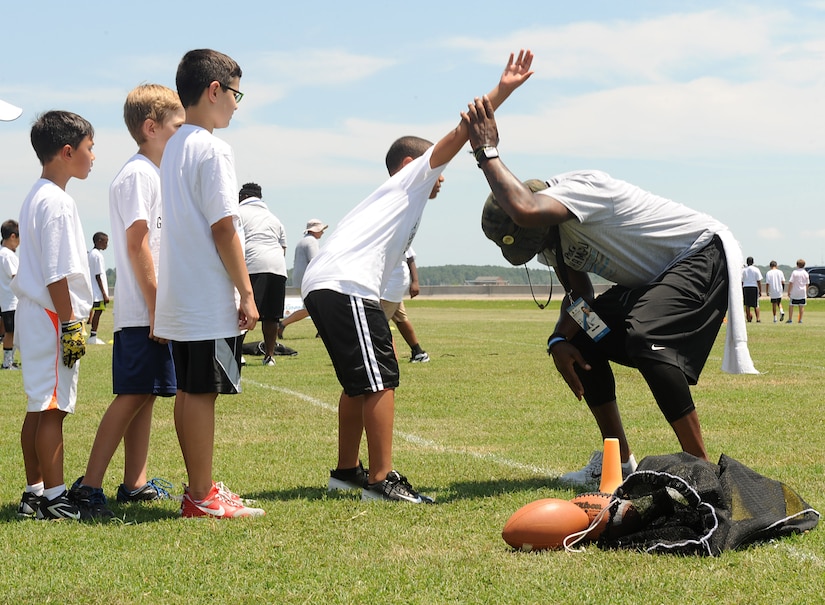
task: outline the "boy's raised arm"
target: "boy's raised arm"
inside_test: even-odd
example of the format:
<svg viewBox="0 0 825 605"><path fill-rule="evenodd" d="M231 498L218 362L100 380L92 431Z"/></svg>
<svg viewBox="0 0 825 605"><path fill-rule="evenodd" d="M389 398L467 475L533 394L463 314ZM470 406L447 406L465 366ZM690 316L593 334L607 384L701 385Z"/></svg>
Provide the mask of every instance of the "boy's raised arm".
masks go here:
<svg viewBox="0 0 825 605"><path fill-rule="evenodd" d="M506 66L498 84L487 95L492 103L494 108L498 108L510 95L513 91L526 81L534 72L530 69L534 55L530 50L521 50L517 57L511 52ZM457 127L436 143L430 162L431 167L437 167L450 161L460 150L468 139L468 129L463 120Z"/></svg>

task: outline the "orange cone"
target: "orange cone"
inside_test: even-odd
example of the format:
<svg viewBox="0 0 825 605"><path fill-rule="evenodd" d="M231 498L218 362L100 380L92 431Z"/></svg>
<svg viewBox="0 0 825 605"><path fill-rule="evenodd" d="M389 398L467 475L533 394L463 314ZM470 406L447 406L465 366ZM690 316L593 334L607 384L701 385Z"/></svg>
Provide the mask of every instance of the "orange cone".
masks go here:
<svg viewBox="0 0 825 605"><path fill-rule="evenodd" d="M604 447L601 480L599 491L608 494L612 494L623 481L621 466L621 460L619 442L618 438L606 438L604 441Z"/></svg>

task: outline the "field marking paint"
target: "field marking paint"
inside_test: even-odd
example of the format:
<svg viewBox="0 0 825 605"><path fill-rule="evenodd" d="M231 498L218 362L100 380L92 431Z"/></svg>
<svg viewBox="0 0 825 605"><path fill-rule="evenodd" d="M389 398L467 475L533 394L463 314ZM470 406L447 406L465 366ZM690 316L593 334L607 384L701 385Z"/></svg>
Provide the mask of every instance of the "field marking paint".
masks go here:
<svg viewBox="0 0 825 605"><path fill-rule="evenodd" d="M493 454L487 454L474 452L442 445L434 441L410 433L394 430L394 435L412 444L442 453L470 457L487 462L492 462L510 468L528 471L538 475L550 477L559 477L560 472L523 463ZM283 393L295 397L327 411L337 413L337 406L305 394L286 388L267 384L244 378L242 383Z"/></svg>

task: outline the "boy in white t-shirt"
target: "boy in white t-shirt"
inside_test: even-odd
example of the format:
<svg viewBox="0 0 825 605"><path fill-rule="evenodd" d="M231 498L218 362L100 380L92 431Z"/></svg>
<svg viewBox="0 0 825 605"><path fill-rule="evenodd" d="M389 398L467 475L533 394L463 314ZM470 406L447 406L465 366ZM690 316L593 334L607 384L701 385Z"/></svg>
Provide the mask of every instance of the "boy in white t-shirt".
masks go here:
<svg viewBox="0 0 825 605"><path fill-rule="evenodd" d="M107 506L102 484L106 470L121 440L124 444L124 466L123 481L117 489L117 502L128 503L169 497L168 483L158 479L147 480L147 463L153 406L156 396L171 397L177 393L170 343L153 335L157 285L157 270L161 233L161 189L159 167L167 141L183 124L185 115L177 93L164 86L146 83L129 92L124 105L124 120L131 135L138 145L138 151L125 164L111 183L109 191L109 208L118 278L115 286L114 337L112 360L113 391L116 395L100 422L84 474L72 486L69 494L78 505L84 518L106 519L114 516Z"/></svg>
<svg viewBox="0 0 825 605"><path fill-rule="evenodd" d="M0 229L0 236L2 240L0 244L0 310L2 314L2 321L4 332L2 336L3 346L3 352L2 369L18 369L18 365L14 363L14 353L15 311L17 307L17 298L11 288L11 281L18 271L19 260L15 252L19 244L19 231L18 222L12 218L3 223Z"/></svg>
<svg viewBox="0 0 825 605"><path fill-rule="evenodd" d="M788 282L789 308L788 319L787 323L793 323L793 312L795 306L799 308L798 323L802 323L802 319L807 296L807 288L810 283L810 278L808 273L804 268L806 263L803 259L799 259L796 264L796 269L792 272Z"/></svg>
<svg viewBox="0 0 825 605"><path fill-rule="evenodd" d="M227 127L243 95L239 90L242 69L232 58L210 49L188 51L177 66L176 87L186 114L185 123L168 141L161 163L163 226L159 262L157 302L154 335L171 341L178 388L175 405L175 424L188 476L181 507L181 516L230 518L264 515L263 509L245 507L240 497L212 479L215 409L218 394L239 394L243 332L254 328L259 317L244 257L238 212L238 191L232 148L212 134L214 129Z"/></svg>
<svg viewBox="0 0 825 605"><path fill-rule="evenodd" d="M27 485L18 509L19 516L47 519L80 519L80 510L68 497L63 474L63 422L66 415L74 412L76 401L79 360L85 353L83 323L92 305L92 293L85 240L76 204L64 189L71 178L85 179L91 170L94 159L94 130L90 123L78 115L63 111L49 111L39 117L31 128L31 142L43 168L40 179L36 182L23 203L20 214L19 270L12 282L12 288L18 298L16 317L22 368L23 385L27 396L27 411L21 431L21 441Z"/></svg>
<svg viewBox="0 0 825 605"><path fill-rule="evenodd" d="M86 344L105 345L105 341L97 337L97 333L100 317L109 301L105 261L102 252L108 248L108 235L102 232L96 232L93 236L93 247L88 256L94 299L92 310L89 317L90 336Z"/></svg>
<svg viewBox="0 0 825 605"><path fill-rule="evenodd" d="M364 500L379 499L431 504L432 498L418 493L392 465L392 446L394 415L394 390L398 385L398 367L388 323L380 304L380 296L391 273L401 261L417 230L426 202L437 194L443 169L467 141L467 126L461 123L435 144L417 137L403 137L394 142L387 153L386 166L392 177L340 221L325 245L307 267L301 287L305 303L330 356L343 390L339 400L338 465L330 474L328 489L360 489ZM532 52L521 51L516 59L512 53L498 84L489 95L497 107L531 75ZM359 461L361 434L366 433L369 461L368 474Z"/></svg>
<svg viewBox="0 0 825 605"><path fill-rule="evenodd" d="M779 269L776 261L771 259L769 267L770 267L765 276L765 292L771 301L772 307L773 319L774 323L784 321L785 312L782 308L782 297L785 285L785 277L783 272ZM778 318L777 311L779 312Z"/></svg>

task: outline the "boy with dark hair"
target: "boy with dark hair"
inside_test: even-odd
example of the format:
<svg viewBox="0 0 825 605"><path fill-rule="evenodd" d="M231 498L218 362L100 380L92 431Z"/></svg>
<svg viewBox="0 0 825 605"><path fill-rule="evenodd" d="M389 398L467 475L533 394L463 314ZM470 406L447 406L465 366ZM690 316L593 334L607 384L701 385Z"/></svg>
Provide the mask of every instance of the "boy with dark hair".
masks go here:
<svg viewBox="0 0 825 605"><path fill-rule="evenodd" d="M31 129L31 142L42 165L42 173L23 203L19 221L21 236L19 271L12 282L12 287L19 300L16 314L24 387L27 397L27 413L20 433L27 484L18 511L18 515L46 519L80 519L78 507L69 499L63 476L63 419L75 410L79 360L85 353L85 343L82 333L83 321L88 315L92 302L92 291L83 230L75 202L64 190L70 178L86 179L94 161L94 131L90 123L78 115L63 111L49 111L38 118Z"/></svg>
<svg viewBox="0 0 825 605"><path fill-rule="evenodd" d="M124 444L124 462L123 481L117 489L117 502L126 503L168 498L168 483L158 479L147 480L147 463L153 407L156 397L171 397L177 392L170 344L153 333L157 287L157 268L161 235L161 188L159 167L167 141L183 125L185 114L177 94L166 86L145 83L129 92L124 107L124 120L139 150L126 162L109 187L109 208L118 278L115 286L114 339L112 358L113 391L116 395L100 422L84 475L77 480L70 491L84 518L108 518L114 516L107 507L102 485L106 470L121 440Z"/></svg>
<svg viewBox="0 0 825 605"><path fill-rule="evenodd" d="M94 299L92 309L89 316L90 334L87 344L98 345L106 345L105 340L97 338L97 333L100 317L109 301L105 261L102 252L108 248L108 235L102 232L96 232L93 236L93 247L88 256L89 267Z"/></svg>
<svg viewBox="0 0 825 605"><path fill-rule="evenodd" d="M330 356L343 391L339 401L338 465L330 472L329 489L361 489L363 500L381 499L430 504L434 499L417 492L403 475L392 468L392 448L394 413L394 390L398 385L399 373L388 322L380 303L380 296L392 271L400 263L416 232L427 200L437 196L445 166L467 142L468 127L461 123L435 144L418 137L403 137L393 143L386 157L387 168L392 177L342 219L325 245L307 268L302 285L304 301ZM500 81L489 95L497 107L531 75L532 52L521 51L516 59L511 55ZM365 431L370 464L368 474L359 461L361 436Z"/></svg>
<svg viewBox="0 0 825 605"><path fill-rule="evenodd" d="M264 510L247 507L240 497L212 479L216 402L218 394L239 394L243 331L252 330L259 318L243 254L238 213L238 191L232 149L212 134L214 129L227 127L243 95L238 89L242 70L232 58L210 49L188 51L179 64L176 77L177 89L186 114L185 124L169 139L160 165L164 233L160 250L154 335L171 341L177 381L175 424L188 476L181 507L181 516L230 518L264 515Z"/></svg>
<svg viewBox="0 0 825 605"><path fill-rule="evenodd" d="M2 239L0 243L0 311L2 311L2 327L4 331L2 335L3 351L2 369L19 369L14 362L14 353L15 311L17 307L17 298L11 288L11 281L18 271L19 260L15 252L19 244L19 228L17 220L9 219L3 223L0 229L0 235Z"/></svg>

